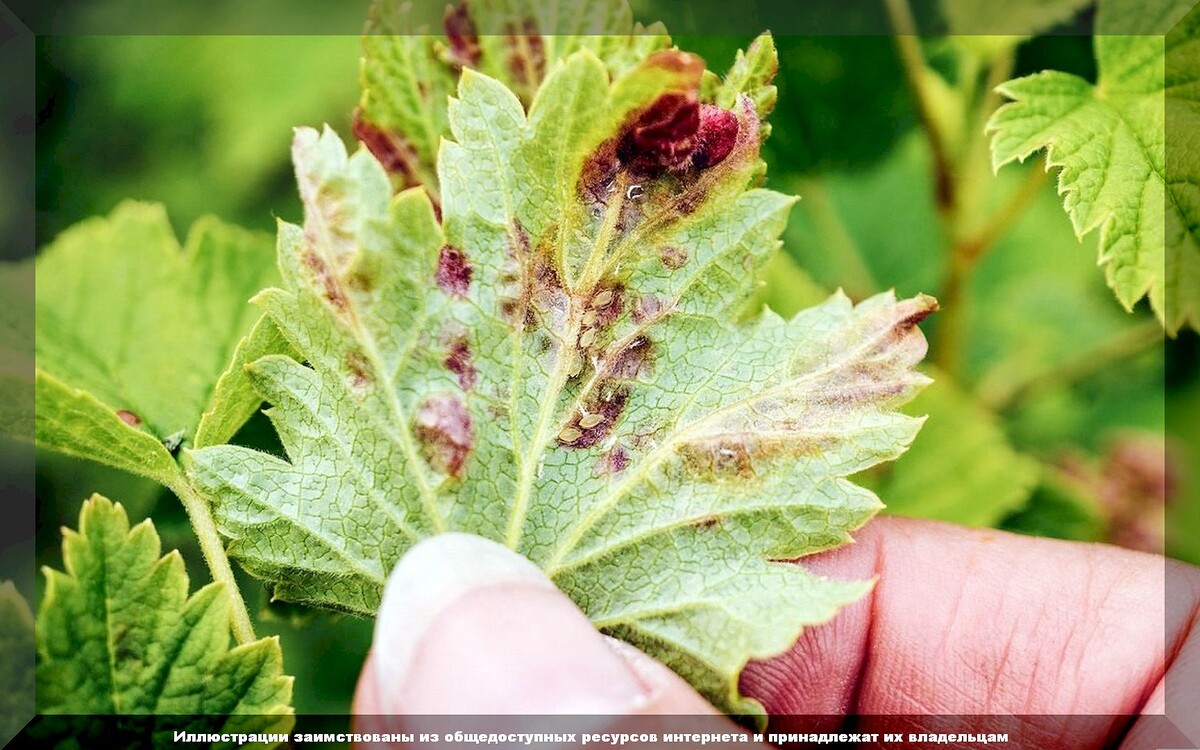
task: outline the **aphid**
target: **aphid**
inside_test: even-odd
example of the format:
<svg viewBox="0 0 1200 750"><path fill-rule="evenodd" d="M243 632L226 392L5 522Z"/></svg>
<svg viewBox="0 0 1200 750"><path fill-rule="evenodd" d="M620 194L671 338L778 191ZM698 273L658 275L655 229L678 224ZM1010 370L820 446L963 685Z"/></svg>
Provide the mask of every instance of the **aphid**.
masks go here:
<svg viewBox="0 0 1200 750"><path fill-rule="evenodd" d="M590 429L595 427L603 421L603 417L599 414L584 414L579 421L579 426L584 429Z"/></svg>
<svg viewBox="0 0 1200 750"><path fill-rule="evenodd" d="M597 318L597 314L595 310L589 310L582 316L582 325L585 327L589 327L595 325Z"/></svg>
<svg viewBox="0 0 1200 750"><path fill-rule="evenodd" d="M133 427L137 427L141 425L142 421L134 412L122 409L116 412L117 416L126 424Z"/></svg>
<svg viewBox="0 0 1200 750"><path fill-rule="evenodd" d="M579 341L579 345L584 348L587 348L594 344L596 339L596 329L592 328L587 328L582 334Z"/></svg>
<svg viewBox="0 0 1200 750"><path fill-rule="evenodd" d="M567 371L568 378L573 378L578 376L581 372L584 364L583 359L578 352L572 351L568 354L569 359Z"/></svg>
<svg viewBox="0 0 1200 750"><path fill-rule="evenodd" d="M162 439L162 443L169 453L173 454L176 453L182 444L186 435L186 430L179 430Z"/></svg>
<svg viewBox="0 0 1200 750"><path fill-rule="evenodd" d="M613 291L610 289L605 289L597 294L594 299L593 302L594 307L599 308L607 307L612 302L614 295Z"/></svg>
<svg viewBox="0 0 1200 750"><path fill-rule="evenodd" d="M559 441L565 444L575 443L582 435L582 432L578 429L571 426L567 426L562 429L558 435Z"/></svg>

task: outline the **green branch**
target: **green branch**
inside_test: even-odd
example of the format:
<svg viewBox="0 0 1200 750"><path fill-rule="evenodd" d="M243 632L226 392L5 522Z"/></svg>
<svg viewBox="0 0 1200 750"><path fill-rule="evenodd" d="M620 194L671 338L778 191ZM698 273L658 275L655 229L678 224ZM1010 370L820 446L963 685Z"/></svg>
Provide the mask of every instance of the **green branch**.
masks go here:
<svg viewBox="0 0 1200 750"><path fill-rule="evenodd" d="M1156 320L1150 320L1124 329L1086 350L1064 360L1047 370L1032 375L1022 380L1002 379L990 388L981 389L980 399L996 412L1009 412L1028 402L1037 396L1056 387L1069 386L1160 345L1164 336L1161 326Z"/></svg>

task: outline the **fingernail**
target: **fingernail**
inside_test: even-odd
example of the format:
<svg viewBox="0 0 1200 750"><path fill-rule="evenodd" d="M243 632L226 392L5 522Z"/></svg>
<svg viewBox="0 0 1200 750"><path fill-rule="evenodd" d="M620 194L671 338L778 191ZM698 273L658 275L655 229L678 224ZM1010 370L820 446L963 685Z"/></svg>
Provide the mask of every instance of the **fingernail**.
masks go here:
<svg viewBox="0 0 1200 750"><path fill-rule="evenodd" d="M470 534L445 533L420 542L403 557L389 578L376 624L373 647L381 708L394 713L533 714L628 714L647 704L646 687L624 659L612 649L573 603L532 563L503 545Z"/></svg>

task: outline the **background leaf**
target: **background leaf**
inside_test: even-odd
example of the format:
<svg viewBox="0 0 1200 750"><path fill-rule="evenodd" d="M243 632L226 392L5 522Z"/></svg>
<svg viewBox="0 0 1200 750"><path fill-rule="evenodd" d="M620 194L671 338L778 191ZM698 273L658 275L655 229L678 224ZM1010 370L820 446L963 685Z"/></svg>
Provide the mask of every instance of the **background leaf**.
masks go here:
<svg viewBox="0 0 1200 750"><path fill-rule="evenodd" d="M177 230L184 230L206 214L243 226L268 231L275 229L272 214L296 211L286 150L297 122L328 121L349 134L360 42L353 26L349 35L290 35L273 20L248 21L245 16L263 11L228 0L215 0L210 6L171 13L170 20L178 23L176 34L38 36L37 219L38 237L53 237L84 217L107 213L130 197L169 205ZM100 28L130 28L146 18L142 10L126 0L105 0L80 11L97 14L125 15L141 21L100 20ZM308 6L293 9L293 18L323 29L322 15L334 23L345 18L345 6ZM195 30L216 18L220 24L272 30L271 35L238 34L200 35ZM102 127L78 128L80 122L102 123Z"/></svg>
<svg viewBox="0 0 1200 750"><path fill-rule="evenodd" d="M978 527L993 526L1024 505L1038 478L1038 468L1035 461L1014 451L996 417L980 405L943 373L929 371L934 383L905 408L908 413L927 415L925 427L904 456L885 470L885 478L876 488L891 514L942 520Z"/></svg>
<svg viewBox="0 0 1200 750"><path fill-rule="evenodd" d="M1001 5L981 0L941 0L941 8L950 34L967 36L968 43L979 44L995 44L994 40L986 38L1001 35L1028 36L1045 32L1069 21L1085 9L1094 4L1094 0L1017 0ZM968 35L982 35L984 39L974 40Z"/></svg>
<svg viewBox="0 0 1200 750"><path fill-rule="evenodd" d="M125 203L105 219L89 220L66 232L40 254L37 261L37 433L41 444L162 480L175 470L170 450L193 440L203 411L224 406L212 404L215 383L234 352L240 334L250 328L258 313L247 304L250 297L276 276L267 239L205 218L194 227L183 249L178 245L162 208L147 204ZM257 404L230 401L223 432L229 435Z"/></svg>
<svg viewBox="0 0 1200 750"><path fill-rule="evenodd" d="M28 603L11 582L7 581L0 585L0 675L4 675L0 683L0 742L7 744L33 715L35 710L34 622Z"/></svg>
<svg viewBox="0 0 1200 750"><path fill-rule="evenodd" d="M0 293L5 301L0 306L0 436L30 442L35 432L33 401L34 345L34 322L33 262L27 261L0 264Z"/></svg>
<svg viewBox="0 0 1200 750"><path fill-rule="evenodd" d="M230 649L230 614L227 593L220 584L210 584L188 597L188 581L180 556L174 552L160 558L159 535L148 521L131 528L122 506L95 495L82 508L78 532L66 530L62 547L66 572L46 569L47 589L38 617L38 711L43 713L100 714L241 715L253 717L248 723L231 715L226 726L246 731L287 731L292 725L290 705L291 679L282 675L282 659L276 639L265 639Z"/></svg>
<svg viewBox="0 0 1200 750"><path fill-rule="evenodd" d="M1200 13L1192 11L1165 39L1161 36L1127 36L1146 24L1144 17L1131 29L1128 21L1141 12L1142 3L1102 2L1095 48L1100 78L1095 86L1072 74L1046 71L1005 83L999 90L1014 101L998 110L989 120L995 168L1046 149L1048 167L1060 167L1059 190L1078 236L1099 228L1100 257L1109 285L1126 309L1146 295L1168 332L1200 323L1200 247L1197 240L1196 217L1200 212L1200 194L1193 187L1200 172L1200 159L1188 145L1189 123L1200 116L1200 90L1193 83L1200 66L1195 30L1200 23ZM1184 7L1180 2L1156 7L1169 12ZM1173 127L1166 130L1166 111L1172 111ZM1166 81L1164 69L1171 69L1172 81Z"/></svg>

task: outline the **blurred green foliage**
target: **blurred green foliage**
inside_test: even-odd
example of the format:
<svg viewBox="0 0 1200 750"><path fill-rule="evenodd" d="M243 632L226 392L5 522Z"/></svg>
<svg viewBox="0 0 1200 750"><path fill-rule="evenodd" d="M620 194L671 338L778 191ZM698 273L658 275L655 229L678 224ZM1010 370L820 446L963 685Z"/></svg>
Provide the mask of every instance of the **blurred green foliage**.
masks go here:
<svg viewBox="0 0 1200 750"><path fill-rule="evenodd" d="M212 213L233 223L274 232L273 215L298 216L300 203L295 198L288 154L294 126L326 123L348 135L350 114L358 96L358 37L219 36L108 36L100 37L40 38L38 64L39 126L37 203L39 244L44 244L67 226L89 215L106 214L123 198L138 198L167 204L179 235L201 214Z"/></svg>
<svg viewBox="0 0 1200 750"><path fill-rule="evenodd" d="M1000 172L977 168L984 138L976 112L998 104L985 91L994 47L933 40L924 46L938 117L955 137L964 172L964 225L970 235L1026 192L1020 207L948 299L947 287L955 273L936 195L930 148L891 40L885 37L780 37L779 97L767 154L769 185L801 196L786 235L786 254L769 266L759 300L786 316L840 286L856 299L883 289L939 295L946 309L927 324L936 383L909 411L930 416L926 430L900 462L864 478L896 512L1079 540L1127 540L1118 524L1143 523L1143 517L1114 510L1114 462L1125 446L1168 434L1167 457L1132 464L1150 486L1160 473L1169 497L1134 497L1145 515L1161 519L1165 500L1168 553L1200 563L1200 453L1193 432L1200 419L1200 357L1194 332L1165 343L1149 311L1123 312L1095 267L1095 236L1077 242L1052 184L1029 176L1042 162ZM202 213L271 232L274 217L298 218L288 151L292 126L330 123L346 137L357 96L358 40L350 37L242 37L43 37L38 62L38 232L41 245L86 216L105 213L128 197L165 202L179 233ZM257 584L244 578L246 597L263 633L282 636L287 671L297 676L295 703L298 713L345 712L370 638L370 622L271 606ZM153 514L166 548L180 547L197 581L206 578L195 542L179 504L149 482L73 459L41 454L38 467L39 545L44 562L57 563L58 527L75 519L80 502L94 491L122 500L135 520ZM1088 38L1046 36L1023 43L1004 66L1010 76L1048 67L1094 76ZM676 42L723 70L750 37L679 37ZM270 424L256 416L235 441L279 452Z"/></svg>

